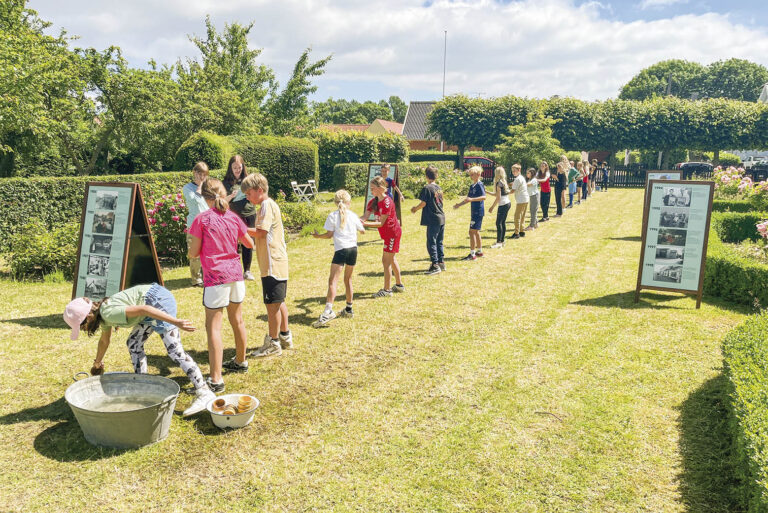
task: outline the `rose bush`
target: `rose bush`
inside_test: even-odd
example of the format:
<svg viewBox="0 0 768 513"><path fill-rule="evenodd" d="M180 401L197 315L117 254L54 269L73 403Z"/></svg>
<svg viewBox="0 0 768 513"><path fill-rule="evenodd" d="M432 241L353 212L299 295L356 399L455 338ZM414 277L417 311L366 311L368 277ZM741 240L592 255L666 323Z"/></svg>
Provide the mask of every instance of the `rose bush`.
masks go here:
<svg viewBox="0 0 768 513"><path fill-rule="evenodd" d="M184 265L188 264L186 241L186 219L188 211L181 193L164 195L159 199L153 202L154 206L148 210L149 222L157 252L159 257L168 262L175 265Z"/></svg>

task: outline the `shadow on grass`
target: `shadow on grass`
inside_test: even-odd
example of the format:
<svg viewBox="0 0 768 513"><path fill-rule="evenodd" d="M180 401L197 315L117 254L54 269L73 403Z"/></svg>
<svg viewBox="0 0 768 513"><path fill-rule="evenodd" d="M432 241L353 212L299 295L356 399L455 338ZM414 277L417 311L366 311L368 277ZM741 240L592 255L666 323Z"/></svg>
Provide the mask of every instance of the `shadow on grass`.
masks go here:
<svg viewBox="0 0 768 513"><path fill-rule="evenodd" d="M63 322L62 314L56 313L58 314L52 314L40 316L12 319L4 319L0 320L0 323L12 323L34 328L40 328L44 329L55 328L64 328L69 329L64 321Z"/></svg>
<svg viewBox="0 0 768 513"><path fill-rule="evenodd" d="M189 288L194 288L189 277L179 278L174 279L164 280L164 287L170 291ZM201 294L202 296L202 287L200 287Z"/></svg>
<svg viewBox="0 0 768 513"><path fill-rule="evenodd" d="M61 462L95 461L116 456L135 449L113 449L94 446L87 442L77 422L73 420L61 422L50 427L38 434L33 443L35 450L44 457Z"/></svg>
<svg viewBox="0 0 768 513"><path fill-rule="evenodd" d="M634 303L635 290L624 292L616 293L594 298L590 298L572 302L570 304L611 308L615 307L629 309L663 308L672 309L685 309L682 307L677 307L660 304L664 302L680 299L681 295L667 294L660 294L641 291L640 296L640 302Z"/></svg>
<svg viewBox="0 0 768 513"><path fill-rule="evenodd" d="M289 310L289 324L294 323L307 326L311 326L313 322L317 320L325 305L326 296L317 296L315 297L305 298L294 302L291 310ZM369 293L361 292L355 290L354 299L355 303L372 299L373 292ZM345 299L343 288L341 284L337 290L336 304L344 305ZM263 321L267 323L267 318L265 314L263 317ZM375 276L383 274L380 272L371 274Z"/></svg>
<svg viewBox="0 0 768 513"><path fill-rule="evenodd" d="M73 420L73 416L70 409L63 396L59 400L46 405L26 409L0 416L0 425L4 425L45 420L50 421Z"/></svg>
<svg viewBox="0 0 768 513"><path fill-rule="evenodd" d="M382 277L383 280L383 271L379 270L377 271L368 271L359 273L355 273L360 276L367 277ZM412 270L401 270L401 276L406 276L423 275L425 270L426 269Z"/></svg>
<svg viewBox="0 0 768 513"><path fill-rule="evenodd" d="M679 422L680 438L679 447L682 459L682 471L679 476L681 494L688 511L695 512L723 512L740 511L736 502L736 493L738 482L734 477L735 472L730 459L731 445L728 427L728 416L725 393L726 387L726 377L721 374L704 383L685 400L679 408L680 412Z"/></svg>
<svg viewBox="0 0 768 513"><path fill-rule="evenodd" d="M604 239L607 240L624 241L635 242L641 242L643 237L639 236L626 236L624 237L608 237Z"/></svg>

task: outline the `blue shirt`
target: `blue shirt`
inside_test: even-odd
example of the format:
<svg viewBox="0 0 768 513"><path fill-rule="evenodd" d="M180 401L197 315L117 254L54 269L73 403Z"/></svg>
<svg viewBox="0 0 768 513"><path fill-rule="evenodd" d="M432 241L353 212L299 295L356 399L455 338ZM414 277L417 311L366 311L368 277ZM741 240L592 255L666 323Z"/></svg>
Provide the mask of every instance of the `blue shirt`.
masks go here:
<svg viewBox="0 0 768 513"><path fill-rule="evenodd" d="M384 180L386 180L387 186L387 194L390 198L394 199L393 194L393 189L394 181L392 178L388 177Z"/></svg>
<svg viewBox="0 0 768 513"><path fill-rule="evenodd" d="M209 208L204 198L197 191L198 186L194 183L190 182L183 187L182 191L188 211L187 222L187 229L190 228L195 217L200 213L205 211Z"/></svg>
<svg viewBox="0 0 768 513"><path fill-rule="evenodd" d="M479 180L477 183L470 185L468 196L470 198L482 197L486 195L485 189L483 183ZM472 216L484 216L484 201L475 201L471 203L471 212Z"/></svg>

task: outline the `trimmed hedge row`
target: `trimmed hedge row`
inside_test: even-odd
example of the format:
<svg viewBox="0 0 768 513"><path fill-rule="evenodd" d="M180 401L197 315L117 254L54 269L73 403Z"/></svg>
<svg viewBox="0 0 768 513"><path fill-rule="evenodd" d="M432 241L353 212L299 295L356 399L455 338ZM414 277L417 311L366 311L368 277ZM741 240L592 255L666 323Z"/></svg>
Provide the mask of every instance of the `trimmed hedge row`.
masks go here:
<svg viewBox="0 0 768 513"><path fill-rule="evenodd" d="M728 333L723 342L724 372L727 381L726 390L730 430L733 438L731 443L733 464L740 487L735 491L740 509L752 512L768 512L768 396L765 392L768 388L768 345L765 340L768 329L768 313L763 312L748 319L745 323Z"/></svg>
<svg viewBox="0 0 768 513"><path fill-rule="evenodd" d="M219 135L206 131L201 131L194 134L184 141L177 151L174 161L174 169L179 171L192 169L196 163L201 161L206 163L210 169L219 169L226 168L229 160L235 152L232 142L228 137Z"/></svg>
<svg viewBox="0 0 768 513"><path fill-rule="evenodd" d="M341 163L360 162L401 162L406 160L408 156L408 143L404 137L388 133L376 135L359 131L336 132L325 130L315 130L309 134L313 141L318 145L320 174L319 185L321 189L328 189L333 187L336 182L334 175L334 166Z"/></svg>
<svg viewBox="0 0 768 513"><path fill-rule="evenodd" d="M704 278L704 290L706 294L719 297L739 304L768 306L768 265L756 261L752 259L741 255L721 241L717 231L713 229L710 233ZM739 226L734 223L733 225L725 224L721 225L721 230L725 230L733 226Z"/></svg>
<svg viewBox="0 0 768 513"><path fill-rule="evenodd" d="M52 229L63 225L74 220L79 221L82 209L86 182L133 182L140 183L147 206L152 198L158 198L165 194L176 194L191 178L191 172L179 172L153 173L131 175L20 178L11 178L0 180L0 251L9 250L11 235L20 232L23 226L33 220L40 221L45 228ZM222 179L224 170L212 171L212 175Z"/></svg>
<svg viewBox="0 0 768 513"><path fill-rule="evenodd" d="M756 224L768 217L768 213L756 212L719 212L712 216L711 224L712 228L723 242L736 243L746 240L758 241L760 237L756 229Z"/></svg>
<svg viewBox="0 0 768 513"><path fill-rule="evenodd" d="M401 190L406 197L417 197L426 181L423 170L430 164L438 168L438 174L437 183L440 184L446 197L454 197L467 192L470 182L469 178L465 172L454 173L452 164L444 162L416 163L401 162L397 163L400 175L400 182ZM333 189L345 189L353 196L361 196L365 194L367 186L368 170L368 163L346 163L334 165Z"/></svg>
<svg viewBox="0 0 768 513"><path fill-rule="evenodd" d="M713 202L713 212L749 212L753 210L752 204L747 200L731 200L715 199Z"/></svg>

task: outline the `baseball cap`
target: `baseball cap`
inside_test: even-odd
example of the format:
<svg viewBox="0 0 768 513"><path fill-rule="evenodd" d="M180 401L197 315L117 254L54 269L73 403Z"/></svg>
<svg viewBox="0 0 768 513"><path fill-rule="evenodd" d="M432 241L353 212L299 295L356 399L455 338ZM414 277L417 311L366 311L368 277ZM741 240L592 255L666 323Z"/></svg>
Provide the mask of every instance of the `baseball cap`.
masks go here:
<svg viewBox="0 0 768 513"><path fill-rule="evenodd" d="M77 340L80 332L80 326L90 312L91 310L91 301L87 298L81 297L73 300L66 306L63 316L64 320L72 329L71 336L71 340Z"/></svg>

